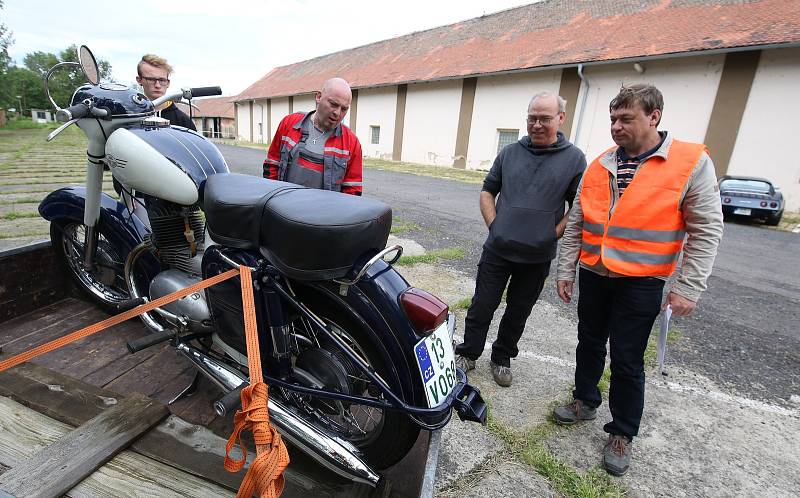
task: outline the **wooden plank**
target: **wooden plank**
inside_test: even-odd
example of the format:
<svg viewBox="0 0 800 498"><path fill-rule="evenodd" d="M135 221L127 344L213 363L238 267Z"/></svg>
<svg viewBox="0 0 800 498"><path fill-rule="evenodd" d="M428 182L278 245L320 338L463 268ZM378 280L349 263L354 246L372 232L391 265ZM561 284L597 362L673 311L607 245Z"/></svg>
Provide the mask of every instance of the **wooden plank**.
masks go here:
<svg viewBox="0 0 800 498"><path fill-rule="evenodd" d="M134 395L125 399L119 404L95 417L17 466L0 476L0 487L12 495L45 498L61 496L108 461L143 433L165 418L170 413L165 406L147 397Z"/></svg>
<svg viewBox="0 0 800 498"><path fill-rule="evenodd" d="M236 495L229 490L146 457L129 450L125 450L65 494L68 498L109 498L151 496L166 497L206 496L223 497L232 497ZM70 432L71 428L65 424L49 418L5 397L0 398L0 464L13 468L40 449Z"/></svg>
<svg viewBox="0 0 800 498"><path fill-rule="evenodd" d="M36 334L53 327L58 327L61 323L65 327L78 314L91 312L91 308L84 302L77 299L69 298L13 319L2 322L2 330L0 330L0 344L4 345L14 340L18 340L31 334Z"/></svg>
<svg viewBox="0 0 800 498"><path fill-rule="evenodd" d="M104 410L117 404L121 398L115 394L79 381L32 363L26 363L17 366L10 370L0 373L0 395L9 397L35 411L74 427L81 425Z"/></svg>

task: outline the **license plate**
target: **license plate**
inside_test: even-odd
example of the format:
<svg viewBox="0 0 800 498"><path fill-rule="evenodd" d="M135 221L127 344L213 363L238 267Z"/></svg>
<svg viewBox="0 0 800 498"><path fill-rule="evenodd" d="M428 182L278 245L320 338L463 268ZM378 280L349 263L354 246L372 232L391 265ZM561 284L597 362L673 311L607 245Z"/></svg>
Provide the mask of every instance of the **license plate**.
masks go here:
<svg viewBox="0 0 800 498"><path fill-rule="evenodd" d="M749 208L737 208L734 210L734 214L739 215L744 215L748 216L751 215L751 209Z"/></svg>
<svg viewBox="0 0 800 498"><path fill-rule="evenodd" d="M446 321L430 335L419 342L415 346L415 353L424 385L429 407L435 407L441 405L456 385L456 369L452 342L448 332Z"/></svg>

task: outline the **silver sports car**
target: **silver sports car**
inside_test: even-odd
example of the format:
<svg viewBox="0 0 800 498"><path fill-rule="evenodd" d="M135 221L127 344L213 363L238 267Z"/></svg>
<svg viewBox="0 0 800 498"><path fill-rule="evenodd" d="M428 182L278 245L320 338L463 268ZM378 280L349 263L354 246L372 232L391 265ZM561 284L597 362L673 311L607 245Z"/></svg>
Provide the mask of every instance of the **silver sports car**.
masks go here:
<svg viewBox="0 0 800 498"><path fill-rule="evenodd" d="M768 225L777 226L783 214L784 206L783 194L777 190L769 180L762 178L726 175L719 179L719 188L721 197L723 213L726 217L732 215L762 219Z"/></svg>

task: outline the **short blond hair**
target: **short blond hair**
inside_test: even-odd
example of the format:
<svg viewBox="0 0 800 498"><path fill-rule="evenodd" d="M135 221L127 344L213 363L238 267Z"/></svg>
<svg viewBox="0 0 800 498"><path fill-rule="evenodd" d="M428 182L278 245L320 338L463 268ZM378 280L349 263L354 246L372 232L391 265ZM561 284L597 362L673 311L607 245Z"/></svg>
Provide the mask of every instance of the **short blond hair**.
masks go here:
<svg viewBox="0 0 800 498"><path fill-rule="evenodd" d="M154 54L145 54L137 65L137 72L140 77L141 75L141 68L142 64L148 64L157 67L162 68L167 70L170 75L173 71L172 66L163 58Z"/></svg>

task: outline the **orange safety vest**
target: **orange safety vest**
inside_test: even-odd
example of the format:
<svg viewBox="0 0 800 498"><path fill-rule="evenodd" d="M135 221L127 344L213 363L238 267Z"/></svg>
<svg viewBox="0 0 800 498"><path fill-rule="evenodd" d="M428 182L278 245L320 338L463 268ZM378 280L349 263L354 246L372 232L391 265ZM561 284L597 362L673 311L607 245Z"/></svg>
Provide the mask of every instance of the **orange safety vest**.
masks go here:
<svg viewBox="0 0 800 498"><path fill-rule="evenodd" d="M580 200L584 217L580 261L589 266L596 266L600 261L609 271L628 276L659 276L668 277L676 268L685 238L685 224L680 206L683 190L703 152L707 152L705 145L673 140L666 159L656 155L646 160L647 166L639 169L621 197L612 201L612 184L615 179L600 163L599 157L592 162L584 174Z"/></svg>

